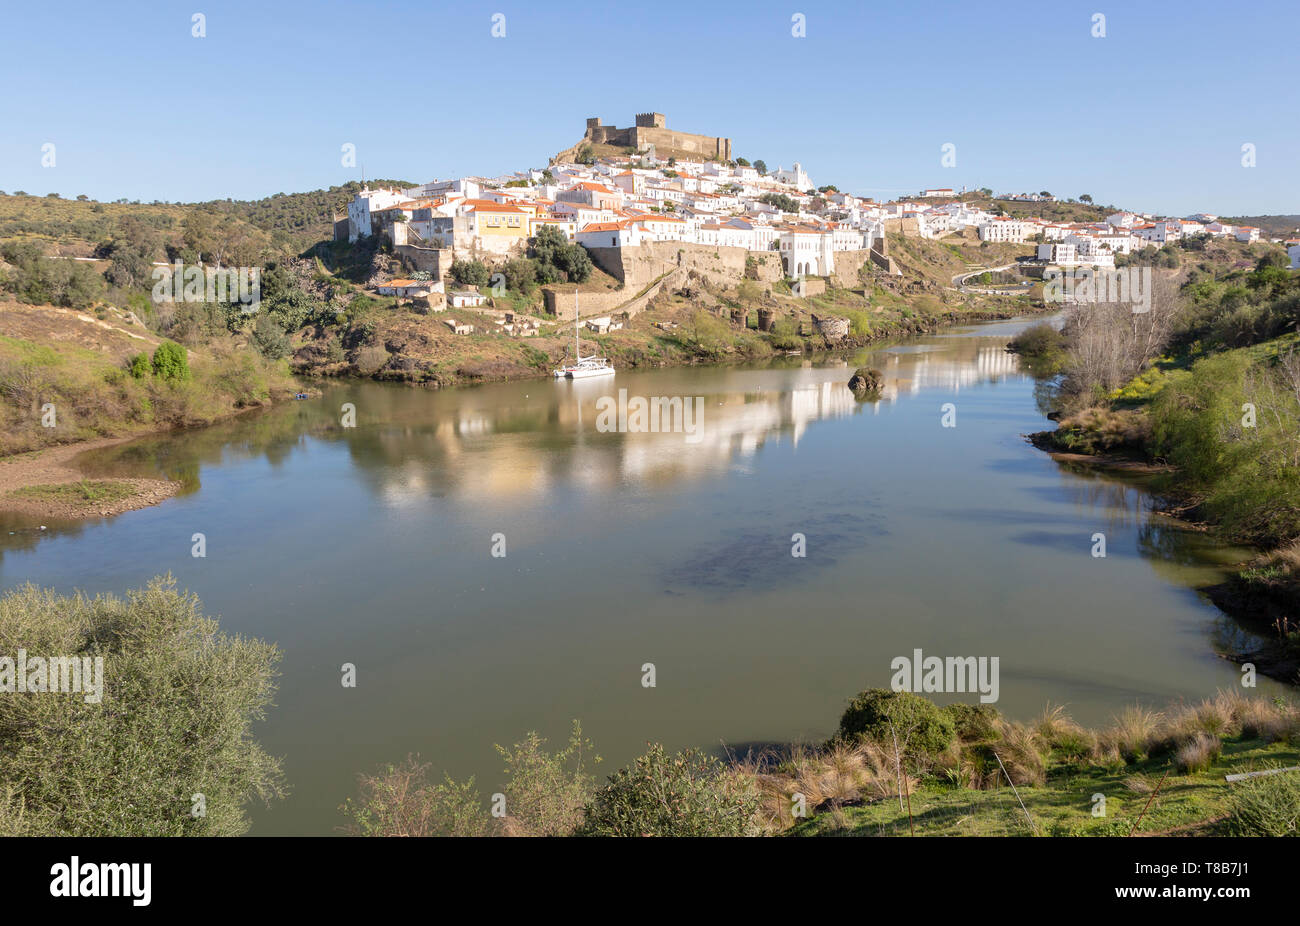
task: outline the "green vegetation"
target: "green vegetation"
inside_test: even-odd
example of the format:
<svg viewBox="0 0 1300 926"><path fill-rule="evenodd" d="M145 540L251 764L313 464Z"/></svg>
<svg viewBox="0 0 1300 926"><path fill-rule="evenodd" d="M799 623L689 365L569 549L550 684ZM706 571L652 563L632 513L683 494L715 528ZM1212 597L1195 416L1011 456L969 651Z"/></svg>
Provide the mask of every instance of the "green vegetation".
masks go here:
<svg viewBox="0 0 1300 926"><path fill-rule="evenodd" d="M954 742L956 734L952 718L942 712L931 702L915 694L876 688L863 691L848 705L839 722L838 737L843 742L857 744L867 740L898 742L901 748L914 750L917 755L931 757L947 750Z"/></svg>
<svg viewBox="0 0 1300 926"><path fill-rule="evenodd" d="M1024 330L1009 342L1008 349L1020 355L1026 366L1036 374L1048 376L1053 375L1063 369L1067 356L1068 341L1062 332L1048 323L1040 323Z"/></svg>
<svg viewBox="0 0 1300 926"><path fill-rule="evenodd" d="M1257 785L1226 783L1223 774L1297 763L1300 752L1300 711L1293 705L1224 692L1212 699L1163 714L1133 707L1120 713L1111 727L1093 732L1075 723L1061 708L1050 708L1029 724L1009 722L988 706L952 705L943 710L956 721L957 743L941 754L927 756L912 748L896 750L891 739L832 743L818 751L798 748L747 766L764 790L763 808L771 831L806 835L1128 835L1131 830L1211 835L1231 832L1278 832L1300 812L1300 774L1282 773L1264 801L1253 798ZM811 813L802 818L792 813L794 794L803 794ZM1254 815L1258 804L1265 804L1265 824Z"/></svg>
<svg viewBox="0 0 1300 926"><path fill-rule="evenodd" d="M846 710L839 734L819 748L796 745L718 761L691 750L670 754L658 743L595 788L583 757L592 750L576 723L567 747L552 756L535 733L501 755L506 761L505 816L487 812L473 781L429 783L429 767L413 760L361 779L360 799L344 805L349 832L366 835L581 835L585 836L924 835L1128 836L1134 830L1145 833L1295 835L1300 813L1300 773L1288 772L1229 784L1224 775L1300 764L1300 707L1277 699L1270 701L1230 692L1164 713L1134 707L1123 710L1106 729L1089 730L1076 723L1059 707L1049 707L1029 724L1006 720L993 706L959 703L940 708L918 695L876 689L861 693Z"/></svg>
<svg viewBox="0 0 1300 926"><path fill-rule="evenodd" d="M560 230L551 226L543 226L534 239L531 252L535 263L534 277L540 283L570 282L583 283L590 278L594 269L589 256L582 246L568 241Z"/></svg>
<svg viewBox="0 0 1300 926"><path fill-rule="evenodd" d="M191 378L186 351L182 346L170 341L164 341L155 349L152 359L152 365L154 374L163 380L174 381L187 381Z"/></svg>
<svg viewBox="0 0 1300 926"><path fill-rule="evenodd" d="M185 350L176 345L154 351L160 367L142 353L116 360L97 351L58 341L48 345L25 339L0 337L0 456L59 443L209 423L237 409L265 404L299 390L283 364L217 341L203 350L192 366L185 359ZM56 414L53 428L44 424L44 408L52 404Z"/></svg>
<svg viewBox="0 0 1300 926"><path fill-rule="evenodd" d="M597 792L576 835L593 836L744 836L758 833L754 821L759 802L757 790L746 780L728 775L720 762L690 750L669 756L661 745L653 744L648 752L611 776L607 784Z"/></svg>
<svg viewBox="0 0 1300 926"><path fill-rule="evenodd" d="M31 304L47 304L72 308L84 308L93 304L102 297L105 290L103 279L90 267L84 263L46 258L40 245L33 242L7 241L0 244L0 293L7 294L18 301Z"/></svg>
<svg viewBox="0 0 1300 926"><path fill-rule="evenodd" d="M1198 359L1189 370L1173 371L1150 405L1153 451L1179 468L1179 484L1198 495L1202 512L1233 535L1260 545L1273 546L1300 538L1300 353L1289 339L1284 353L1270 356L1239 349Z"/></svg>
<svg viewBox="0 0 1300 926"><path fill-rule="evenodd" d="M0 597L0 651L10 655L22 648L31 653L102 661L102 672L83 672L83 692L96 674L102 684L100 692L9 695L0 699L0 836L231 836L247 831L246 805L253 799L268 801L283 794L280 765L252 739L252 725L271 703L278 652L271 644L221 633L216 621L203 615L198 598L176 591L170 577L157 579L123 599L112 596L64 596L28 585Z"/></svg>
<svg viewBox="0 0 1300 926"><path fill-rule="evenodd" d="M349 821L344 830L358 836L479 836L495 834L517 836L555 836L571 834L583 821L585 804L593 797L595 781L587 768L600 762L576 720L566 745L555 753L546 752L545 741L533 731L511 748L495 747L505 763L504 812L488 815L472 778L460 784L446 775L438 785L429 782L430 766L410 757L400 765L390 765L378 774L359 776L359 799L347 801L341 809Z"/></svg>
<svg viewBox="0 0 1300 926"><path fill-rule="evenodd" d="M450 273L455 281L462 285L485 286L489 283L491 272L487 265L477 260L456 260L451 264Z"/></svg>
<svg viewBox="0 0 1300 926"><path fill-rule="evenodd" d="M1271 775L1255 778L1242 783L1234 790L1230 804L1232 811L1232 834L1241 836L1300 837L1300 775L1279 772Z"/></svg>
<svg viewBox="0 0 1300 926"><path fill-rule="evenodd" d="M27 486L14 490L12 494L19 497L40 501L102 502L115 502L135 495L135 489L128 483L98 480L92 481L83 479L77 482Z"/></svg>
<svg viewBox="0 0 1300 926"><path fill-rule="evenodd" d="M1300 540L1300 338L1293 332L1300 321L1300 277L1281 268L1282 253L1275 247L1226 248L1192 268L1179 292L1161 292L1159 283L1151 312L1133 315L1126 307L1091 306L1067 319L1065 359L1049 367L1066 371L1061 397L1068 411L1053 439L1066 449L1114 449L1123 445L1177 468L1164 487L1192 500L1200 516L1218 524L1233 538L1272 548ZM1046 334L1030 329L1016 341L1032 355L1059 351ZM1241 255L1254 254L1253 269L1239 268Z"/></svg>
<svg viewBox="0 0 1300 926"><path fill-rule="evenodd" d="M799 210L799 205L797 201L786 194L770 193L760 197L759 201L766 204L771 205L785 212L797 213Z"/></svg>

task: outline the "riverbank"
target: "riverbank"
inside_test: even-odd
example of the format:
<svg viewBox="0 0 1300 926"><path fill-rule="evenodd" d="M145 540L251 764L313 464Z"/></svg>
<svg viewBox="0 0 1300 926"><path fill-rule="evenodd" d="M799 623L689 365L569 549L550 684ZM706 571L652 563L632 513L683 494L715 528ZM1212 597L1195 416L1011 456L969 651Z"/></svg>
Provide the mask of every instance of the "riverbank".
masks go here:
<svg viewBox="0 0 1300 926"><path fill-rule="evenodd" d="M793 300L771 333L732 323L697 304L691 296L674 295L623 328L598 335L584 328L581 335L581 353L605 356L619 369L635 370L744 363L791 355L813 358L838 355L897 339L934 333L947 328L1049 312L1043 303L1001 300L969 309L935 305L928 311L913 312L896 306L868 311L858 295L832 290L826 299ZM438 388L543 378L572 357L574 338L570 323L556 323L540 337L516 340L491 334L454 335L437 319L419 314L413 307L396 306L353 323L363 335L318 328L301 331L291 367L296 374L315 379L369 379ZM814 331L813 313L834 314L838 312L853 317L854 325L842 337L827 337ZM460 310L456 320L475 325L476 333L491 328L492 318ZM344 350L338 345L360 337L374 346Z"/></svg>
<svg viewBox="0 0 1300 926"><path fill-rule="evenodd" d="M751 780L764 796L764 806L773 831L800 836L1156 836L1293 835L1300 760L1300 714L1296 706L1228 691L1196 704L1175 704L1161 711L1132 707L1118 714L1110 727L1092 730L1073 721L1063 708L1049 706L1035 719L1013 722L988 705L955 704L938 710L917 695L880 691L876 710L879 720L922 717L920 743L896 753L888 738L845 738L846 713L839 740L820 748L793 748L768 759L740 762L736 773ZM792 816L792 794L803 794L811 811L801 819Z"/></svg>
<svg viewBox="0 0 1300 926"><path fill-rule="evenodd" d="M177 494L182 483L168 480L129 478L106 480L87 480L83 471L72 462L82 453L124 443L132 437L120 437L94 440L33 451L0 459L0 510L30 517L68 519L109 516L154 505Z"/></svg>
<svg viewBox="0 0 1300 926"><path fill-rule="evenodd" d="M1223 579L1198 591L1264 642L1223 655L1293 685L1300 684L1300 412L1300 336L1290 329L1300 280L1279 267L1277 253L1265 253L1252 270L1217 268L1215 277L1197 268L1175 297L1167 295L1150 315L1167 319L1150 337L1157 347L1119 367L1108 368L1093 329L1107 319L1122 330L1133 323L1126 312L1111 318L1103 312L1084 323L1068 319L1063 334L1032 329L1012 344L1040 377L1065 372L1055 391L1057 430L1030 435L1030 442L1064 464L1106 466L1121 460L1134 471L1149 470L1160 508L1226 540L1258 551Z"/></svg>
<svg viewBox="0 0 1300 926"><path fill-rule="evenodd" d="M157 504L176 494L180 485L159 480L113 479L119 486L130 486L132 493L89 487L78 493L71 488L86 478L72 462L79 453L177 429L178 423L156 428L140 421L124 420L112 425L99 422L99 431L121 429L121 433L69 441L0 458L0 509L34 517L80 518L110 515ZM593 338L616 365L629 370L747 363L793 352L769 347L751 332L735 330L733 340L708 351L663 349L669 332L647 326ZM838 356L890 340L911 337L978 322L1024 316L1027 307L1019 303L1013 307L944 312L940 314L883 320L874 330L833 340L818 335L798 339L798 354L811 359ZM451 360L452 372L427 380L406 380L413 385L436 388L549 378L555 359L539 350L532 366L467 367L470 352ZM274 390L267 389L259 406L281 401L298 394L320 395L321 390L285 380ZM257 405L233 406L208 410L200 424L211 424L248 411ZM332 371L315 373L317 379L356 378L356 371L342 366ZM564 337L556 337L556 355L572 343ZM32 343L25 348L28 355L40 355L43 348ZM67 364L61 359L46 366L66 372ZM101 369L99 374L120 387L123 383ZM392 377L374 374L363 378L390 382ZM406 313L396 310L392 317L399 321ZM53 436L37 431L36 436L45 440ZM300 370L301 375L312 375L310 370ZM36 310L21 306L27 314Z"/></svg>

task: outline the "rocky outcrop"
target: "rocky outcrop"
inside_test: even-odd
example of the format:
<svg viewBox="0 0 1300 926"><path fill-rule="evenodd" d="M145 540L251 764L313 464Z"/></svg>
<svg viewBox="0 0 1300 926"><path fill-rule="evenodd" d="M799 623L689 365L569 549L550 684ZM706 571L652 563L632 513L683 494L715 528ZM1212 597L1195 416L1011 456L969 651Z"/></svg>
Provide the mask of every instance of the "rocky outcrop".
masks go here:
<svg viewBox="0 0 1300 926"><path fill-rule="evenodd" d="M884 386L884 376L880 370L865 368L858 368L848 383L848 387L858 396L862 397L880 393Z"/></svg>

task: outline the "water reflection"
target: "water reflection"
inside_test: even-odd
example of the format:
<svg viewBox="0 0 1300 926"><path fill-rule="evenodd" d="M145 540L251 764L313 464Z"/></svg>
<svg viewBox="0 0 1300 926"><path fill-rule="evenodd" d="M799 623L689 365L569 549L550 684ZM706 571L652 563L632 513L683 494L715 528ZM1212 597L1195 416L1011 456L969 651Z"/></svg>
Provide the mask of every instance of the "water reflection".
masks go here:
<svg viewBox="0 0 1300 926"><path fill-rule="evenodd" d="M839 359L621 372L610 381L555 383L548 379L437 391L374 382L330 385L320 399L290 403L210 427L101 449L78 461L89 475L160 475L184 481L189 492L158 507L36 533L1 534L0 580L121 592L167 570L198 595L227 630L273 640L285 653L278 701L259 738L286 761L295 796L256 820L255 832L329 832L358 772L416 751L459 778L475 773L491 792L501 769L492 742L513 742L528 729L559 737L580 716L615 768L655 739L677 746L829 735L847 695L890 680L890 657L913 649L1001 656L1005 712L1023 718L1064 700L1082 722L1102 722L1127 703L1209 694L1234 678L1234 667L1211 656L1217 613L1192 592L1237 554L1153 513L1144 480L1060 468L1020 436L1048 425L1033 409L1033 382L1004 348L1017 322L891 344ZM596 403L621 391L631 396L703 397L698 443L679 433L602 433ZM846 382L861 365L883 371L883 394L857 402ZM345 660L367 667L366 685L342 694L335 667ZM648 697L634 670L650 659L661 667L661 686ZM509 537L508 558L489 557L489 538L498 530ZM957 428L942 428L940 408L951 400L960 406ZM1107 532L1108 558L1091 558L1091 534ZM190 557L192 532L206 531L209 556ZM806 536L808 557L791 556L795 533ZM356 428L340 423L345 402L356 408Z"/></svg>

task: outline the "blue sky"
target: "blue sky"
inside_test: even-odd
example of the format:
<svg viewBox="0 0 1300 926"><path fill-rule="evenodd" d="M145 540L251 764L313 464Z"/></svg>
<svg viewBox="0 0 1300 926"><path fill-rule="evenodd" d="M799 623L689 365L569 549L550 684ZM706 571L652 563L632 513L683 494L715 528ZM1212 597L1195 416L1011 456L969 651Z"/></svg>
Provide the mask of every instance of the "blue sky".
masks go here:
<svg viewBox="0 0 1300 926"><path fill-rule="evenodd" d="M588 115L625 127L640 110L665 112L671 128L732 137L735 154L776 167L800 160L815 181L884 199L932 185L1046 191L1159 212L1300 213L1300 96L1295 68L1300 4L1292 0L1228 4L1183 0L841 3L532 2L388 3L295 2L71 3L54 1L9 8L0 74L7 89L0 100L0 190L148 200L241 199L320 188L366 175L422 180L537 166L579 138ZM356 144L358 168L342 167L342 144ZM205 14L207 37L191 37L191 15ZM41 167L42 144L55 143L55 167ZM956 167L941 167L943 144L956 145ZM806 15L806 38L791 36L794 13ZM506 37L492 38L492 15L505 14ZM1242 167L1242 144L1255 145L1256 167ZM1097 11L1106 15L1104 39L1091 36Z"/></svg>

